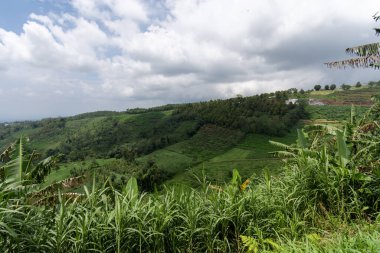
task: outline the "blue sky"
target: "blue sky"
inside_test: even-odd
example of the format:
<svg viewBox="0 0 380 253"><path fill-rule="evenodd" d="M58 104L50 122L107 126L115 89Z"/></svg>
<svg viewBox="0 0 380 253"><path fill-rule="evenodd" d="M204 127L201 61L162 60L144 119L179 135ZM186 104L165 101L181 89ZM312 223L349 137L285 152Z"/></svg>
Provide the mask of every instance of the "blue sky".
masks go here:
<svg viewBox="0 0 380 253"><path fill-rule="evenodd" d="M0 26L4 29L14 31L20 33L22 30L23 24L27 21L30 14L34 13L42 15L46 14L49 12L61 12L70 11L70 6L68 1L64 0L58 0L54 1L50 0L5 0L0 2Z"/></svg>
<svg viewBox="0 0 380 253"><path fill-rule="evenodd" d="M10 0L0 2L0 121L9 120L35 119L46 117L63 116L98 110L122 110L133 107L146 107L170 103L177 103L255 94L294 87L308 89L316 84L365 82L379 79L378 71L361 69L332 70L325 67L322 62L347 58L344 52L346 47L379 41L372 29L376 24L370 17L380 9L380 5L372 0L362 0L360 4L354 0L348 0L342 5L342 0L275 0L271 1L253 0L46 0Z"/></svg>

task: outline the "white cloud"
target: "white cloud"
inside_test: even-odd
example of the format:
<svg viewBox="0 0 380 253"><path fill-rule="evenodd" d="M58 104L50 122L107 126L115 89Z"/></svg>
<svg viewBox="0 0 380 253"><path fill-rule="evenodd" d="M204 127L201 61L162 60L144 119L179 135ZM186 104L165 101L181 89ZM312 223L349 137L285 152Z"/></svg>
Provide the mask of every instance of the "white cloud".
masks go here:
<svg viewBox="0 0 380 253"><path fill-rule="evenodd" d="M217 97L227 97L239 94L247 95L292 87L311 87L318 82L348 82L363 78L367 80L376 79L376 72L333 72L324 68L322 61L344 57L344 47L375 41L371 28L374 24L370 17L379 7L370 0L362 0L360 4L353 0L345 1L343 5L341 0L313 0L301 2L297 0L273 0L267 1L249 0L80 0L71 0L74 11L41 15L31 14L20 34L0 28L0 80L2 84L3 95L27 97L31 106L45 111L39 115L71 114L87 110L108 109L123 109L127 107L196 100ZM59 100L61 104L70 103L67 110L62 106L35 106L39 103L53 103ZM41 96L49 96L48 100L40 100ZM5 99L1 105L7 107ZM22 107L15 114L22 113Z"/></svg>

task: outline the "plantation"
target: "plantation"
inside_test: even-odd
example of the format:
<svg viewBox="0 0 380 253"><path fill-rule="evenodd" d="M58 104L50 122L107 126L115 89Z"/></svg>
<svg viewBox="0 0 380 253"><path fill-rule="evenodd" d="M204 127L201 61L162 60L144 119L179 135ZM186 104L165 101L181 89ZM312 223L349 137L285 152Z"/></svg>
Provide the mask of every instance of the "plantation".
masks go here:
<svg viewBox="0 0 380 253"><path fill-rule="evenodd" d="M316 106L300 104L284 106L289 93L285 92L247 98L238 98L182 105L171 105L149 109L135 109L124 112L97 112L67 118L49 119L33 122L18 122L1 126L2 143L17 141L3 150L1 157L0 184L0 251L6 252L377 252L380 245L378 238L380 231L378 223L380 152L379 128L380 106L375 97L371 103L367 94L376 95L374 88L365 87L357 90L331 92L319 95L322 100L334 98L338 101L358 92L365 95L366 102L354 107L345 104Z"/></svg>
<svg viewBox="0 0 380 253"><path fill-rule="evenodd" d="M376 71L380 70L380 42L368 43L368 23L362 16L372 16L372 23L380 21L380 12L374 13L374 0L315 1L141 0L13 0L0 3L0 253L115 253L345 253L380 253L380 82ZM349 59L340 59L336 46L362 44L344 49ZM370 68L367 72L333 70L333 69ZM374 27L375 36L380 36L380 27Z"/></svg>
<svg viewBox="0 0 380 253"><path fill-rule="evenodd" d="M380 103L376 103L363 114L351 109L349 118L337 128L331 125L312 125L286 137L271 138L256 134L244 136L241 132L211 125L205 125L192 138L133 161L110 159L71 163L67 169L56 169L52 158L39 164L22 138L4 152L0 187L0 239L2 252L226 252L376 252L379 246L378 236L380 232L377 222L379 209L380 155ZM155 188L151 180L161 180L157 175L163 171L179 174L177 165L194 167L161 190L149 193L145 190ZM76 168L86 168L83 175L91 182L82 188L83 177L66 179L69 167L73 174ZM140 171L139 162L148 164L145 173L152 172L156 177L147 181ZM194 188L178 183L188 181L191 173ZM275 154L267 154L274 150L280 150ZM155 163L149 162L152 158L156 159ZM229 177L229 182L223 183Z"/></svg>

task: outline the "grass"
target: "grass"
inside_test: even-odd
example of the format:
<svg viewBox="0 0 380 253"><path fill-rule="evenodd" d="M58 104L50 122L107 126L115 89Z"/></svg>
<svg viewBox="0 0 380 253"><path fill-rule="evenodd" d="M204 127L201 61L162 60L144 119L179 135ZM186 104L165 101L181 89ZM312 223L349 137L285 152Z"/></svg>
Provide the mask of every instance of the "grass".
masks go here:
<svg viewBox="0 0 380 253"><path fill-rule="evenodd" d="M188 155L175 152L168 148L169 149L164 149L156 151L151 154L150 154L139 159L138 160L142 162L145 162L149 160L153 160L159 168L175 174L180 173L184 171L190 167L194 162L194 160L190 157Z"/></svg>
<svg viewBox="0 0 380 253"><path fill-rule="evenodd" d="M5 252L177 252L248 252L248 248L242 243L240 236L246 236L254 240L258 252L370 252L376 252L379 245L379 228L375 225L370 227L365 223L347 223L336 216L313 210L313 204L319 204L307 196L315 190L309 189L304 180L311 176L306 173L303 178L296 179L300 175L290 170L277 179L266 175L255 178L245 191L238 190L238 185L230 184L217 190L204 183L199 190L174 188L148 195L143 194L137 197L127 190L119 192L109 188L84 189L85 195L76 201L62 201L54 207L26 207L18 205L17 213L6 209L0 209L0 222L6 222L6 230L13 229L16 237L2 233L0 248ZM0 198L0 206L4 208L5 200Z"/></svg>
<svg viewBox="0 0 380 253"><path fill-rule="evenodd" d="M327 253L356 253L379 252L380 246L380 228L376 225L353 224L355 225L345 226L333 232L323 231L322 235L314 234L307 235L302 241L285 241L281 246L281 252L288 253L292 252L293 253L303 252L316 253L322 252Z"/></svg>
<svg viewBox="0 0 380 253"><path fill-rule="evenodd" d="M351 110L351 105L314 105L312 106L307 106L307 111L310 115L310 119L312 120L316 120L321 119L333 121L343 121L349 118ZM359 115L363 114L364 112L368 110L368 106L355 106L356 113Z"/></svg>
<svg viewBox="0 0 380 253"><path fill-rule="evenodd" d="M72 177L71 173L70 171L74 169L82 169L85 171L89 170L92 165L92 163L96 163L98 167L100 166L104 166L111 163L116 160L112 158L113 159L98 159L82 161L72 162L62 164L58 169L53 171L46 177L44 185L49 185L52 183L58 182L65 179Z"/></svg>
<svg viewBox="0 0 380 253"><path fill-rule="evenodd" d="M238 130L232 130L220 127L213 125L205 125L200 129L196 135L195 135L189 140L178 143L168 147L167 149L181 154L185 154L195 160L202 161L209 159L228 150L231 147L235 145L243 138L244 134Z"/></svg>
<svg viewBox="0 0 380 253"><path fill-rule="evenodd" d="M247 135L245 139L240 143L238 144L237 148L252 150L253 154L251 158L255 159L262 158L267 158L272 157L269 153L274 151L277 149L274 147L268 142L271 140L287 144L291 144L294 143L297 137L297 133L295 128L294 128L286 135L282 137L273 137L265 135L253 134Z"/></svg>
<svg viewBox="0 0 380 253"><path fill-rule="evenodd" d="M241 132L209 125L199 130L201 131L190 139L167 147L156 151L148 155L138 158L138 163L145 163L149 161L154 161L158 168L169 172L175 175L174 179L169 181L168 184L179 183L183 183L194 185L194 175L200 176L204 171L211 182L218 183L223 183L229 180L232 169L238 168L244 178L253 175L261 175L265 169L269 169L272 173L277 174L282 164L281 160L273 157L270 153L278 149L270 144L268 140L273 140L288 144L293 143L297 137L295 128L290 133L283 137L271 137L264 135L254 134L250 134L243 137ZM87 160L79 162L72 162L64 164L59 170L53 172L47 179L47 183L59 181L71 177L70 171L74 168L87 170L90 166L93 160ZM95 159L96 163L101 166L112 164L116 159ZM104 169L109 170L108 165ZM128 170L124 172L128 175Z"/></svg>
<svg viewBox="0 0 380 253"><path fill-rule="evenodd" d="M204 174L210 182L222 184L230 180L232 171L234 169L238 169L243 178L247 178L252 176L256 177L262 175L265 170L269 170L273 174L278 174L283 163L280 159L273 157L272 152L277 151L277 148L270 144L268 140L272 140L288 144L294 143L297 135L294 128L290 133L283 137L271 137L264 135L254 134L250 134L246 136L236 145L223 153L206 160L200 162L194 165L183 173L176 176L169 184L178 183L188 184L193 186L197 184L197 178L201 178Z"/></svg>

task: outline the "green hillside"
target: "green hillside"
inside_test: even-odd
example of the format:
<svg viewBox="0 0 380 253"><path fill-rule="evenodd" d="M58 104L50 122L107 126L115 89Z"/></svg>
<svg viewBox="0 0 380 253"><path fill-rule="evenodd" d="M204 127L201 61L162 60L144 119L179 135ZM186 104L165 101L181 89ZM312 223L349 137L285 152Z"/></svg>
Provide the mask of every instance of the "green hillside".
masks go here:
<svg viewBox="0 0 380 253"><path fill-rule="evenodd" d="M243 177L260 176L265 169L275 173L282 166L282 160L270 154L278 149L269 144L269 139L288 144L294 143L296 136L296 125L301 128L303 124L338 124L349 117L351 110L351 103L356 105L357 114L362 114L371 103L370 97L379 93L380 88L364 86L359 89L313 92L304 94L301 98L310 98L323 101L326 105L309 105L305 107L294 105L285 105L285 100L294 97L294 93L287 91L244 98L238 97L230 99L180 105L170 105L146 109L131 109L124 112L100 112L88 113L66 118L53 118L30 122L17 122L0 125L0 145L4 147L20 136L29 136L31 147L44 155L64 154L62 167L48 176L48 183L83 174L87 175L90 180L93 173L115 178L119 182L139 173L144 168L150 173L163 173L163 177L169 184L182 182L191 185L198 185L197 179L205 175L210 182L221 183L229 179L234 168L238 168Z"/></svg>

